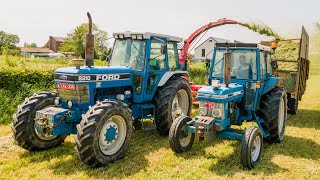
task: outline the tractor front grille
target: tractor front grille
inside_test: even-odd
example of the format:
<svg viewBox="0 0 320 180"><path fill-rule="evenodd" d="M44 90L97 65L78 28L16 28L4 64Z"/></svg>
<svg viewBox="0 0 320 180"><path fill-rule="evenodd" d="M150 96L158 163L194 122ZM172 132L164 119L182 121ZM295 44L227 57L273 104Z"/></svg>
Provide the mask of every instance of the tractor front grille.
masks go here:
<svg viewBox="0 0 320 180"><path fill-rule="evenodd" d="M84 102L88 102L89 100L89 90L88 85L84 84L73 84L57 83L56 85L57 93L61 100L66 100L64 101L70 100L74 100L79 103Z"/></svg>

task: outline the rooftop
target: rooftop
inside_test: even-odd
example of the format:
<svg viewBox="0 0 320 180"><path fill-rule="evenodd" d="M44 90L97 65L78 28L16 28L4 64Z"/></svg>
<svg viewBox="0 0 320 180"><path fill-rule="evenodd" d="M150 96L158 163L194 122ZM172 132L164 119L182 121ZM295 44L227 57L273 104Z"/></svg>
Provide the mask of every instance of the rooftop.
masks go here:
<svg viewBox="0 0 320 180"><path fill-rule="evenodd" d="M152 37L158 37L167 39L167 41L183 42L183 38L178 37L174 36L161 34L148 32L132 32L126 31L128 32L123 32L113 33L113 37L118 38L126 38L131 37L135 39L150 39Z"/></svg>
<svg viewBox="0 0 320 180"><path fill-rule="evenodd" d="M58 42L64 42L65 38L63 37L62 37L50 36Z"/></svg>
<svg viewBox="0 0 320 180"><path fill-rule="evenodd" d="M48 48L26 48L22 47L20 48L22 52L35 53L53 53L55 52Z"/></svg>

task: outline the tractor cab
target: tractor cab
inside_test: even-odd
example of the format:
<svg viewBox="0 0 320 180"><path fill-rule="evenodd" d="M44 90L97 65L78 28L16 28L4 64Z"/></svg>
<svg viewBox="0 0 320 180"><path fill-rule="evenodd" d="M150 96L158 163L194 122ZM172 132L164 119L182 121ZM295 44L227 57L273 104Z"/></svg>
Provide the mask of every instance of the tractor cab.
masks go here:
<svg viewBox="0 0 320 180"><path fill-rule="evenodd" d="M208 85L212 87L217 86L226 86L226 80L230 79L231 87L237 86L241 86L242 88L241 92L245 94L242 103L242 105L248 110L255 111L257 108L257 104L260 99L259 97L269 91L276 86L280 78L272 77L271 56L271 47L263 46L259 44L239 43L217 43L213 54L212 63L210 69L209 80ZM224 55L227 50L230 55L230 61L228 65L229 72L225 72L230 75L226 76L224 71L225 67L225 55ZM200 89L198 93L201 95L203 90Z"/></svg>

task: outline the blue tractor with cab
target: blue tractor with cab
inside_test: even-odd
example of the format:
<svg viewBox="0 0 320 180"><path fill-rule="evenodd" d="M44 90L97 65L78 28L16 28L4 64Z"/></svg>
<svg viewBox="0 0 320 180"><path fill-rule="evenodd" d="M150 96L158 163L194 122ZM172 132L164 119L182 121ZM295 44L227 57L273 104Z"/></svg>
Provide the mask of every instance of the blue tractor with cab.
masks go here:
<svg viewBox="0 0 320 180"><path fill-rule="evenodd" d="M192 105L192 99L190 85L184 77L189 75L185 68L187 64L179 64L178 45L183 39L178 37L153 33L126 32L113 34L115 40L110 60L107 66L94 66L94 36L92 32L92 19L88 12L89 24L89 31L86 37L86 49L85 66L80 66L85 60L74 60L75 67L58 68L55 72L54 82L56 86L56 92L44 92L36 94L28 98L18 107L17 111L13 116L13 122L12 127L14 138L18 145L28 150L43 150L55 147L62 143L68 135L75 134L76 146L75 148L81 161L92 167L106 165L123 157L129 145L135 122L142 124L143 129L157 129L160 134L168 134L174 119L182 115L190 116ZM153 122L146 127L145 121L149 122Z"/></svg>
<svg viewBox="0 0 320 180"><path fill-rule="evenodd" d="M272 71L277 65L276 61L271 61L271 53L274 51L269 47L258 44L246 43L217 43L213 53L207 85L198 90L197 98L199 101L199 115L193 119L187 116L183 115L177 118L173 123L170 129L169 136L169 142L172 150L177 153L181 153L190 150L194 142L198 142L203 140L207 143L214 142L216 138L236 140L241 140L241 162L244 167L251 169L257 164L260 158L263 146L263 142L276 143L283 141L287 116L287 94L284 88L279 85L282 79L272 75ZM245 122L255 122L257 126L251 126L243 130L234 127L240 126Z"/></svg>

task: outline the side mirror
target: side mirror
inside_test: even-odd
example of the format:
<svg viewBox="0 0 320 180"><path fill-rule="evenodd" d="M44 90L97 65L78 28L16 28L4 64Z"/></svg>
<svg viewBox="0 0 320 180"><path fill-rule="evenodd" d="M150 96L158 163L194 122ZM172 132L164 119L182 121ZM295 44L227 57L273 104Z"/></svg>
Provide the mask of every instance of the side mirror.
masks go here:
<svg viewBox="0 0 320 180"><path fill-rule="evenodd" d="M167 52L167 44L163 43L161 45L161 54L166 54Z"/></svg>
<svg viewBox="0 0 320 180"><path fill-rule="evenodd" d="M273 70L277 69L278 67L278 65L277 60L272 60L271 62L271 66Z"/></svg>

